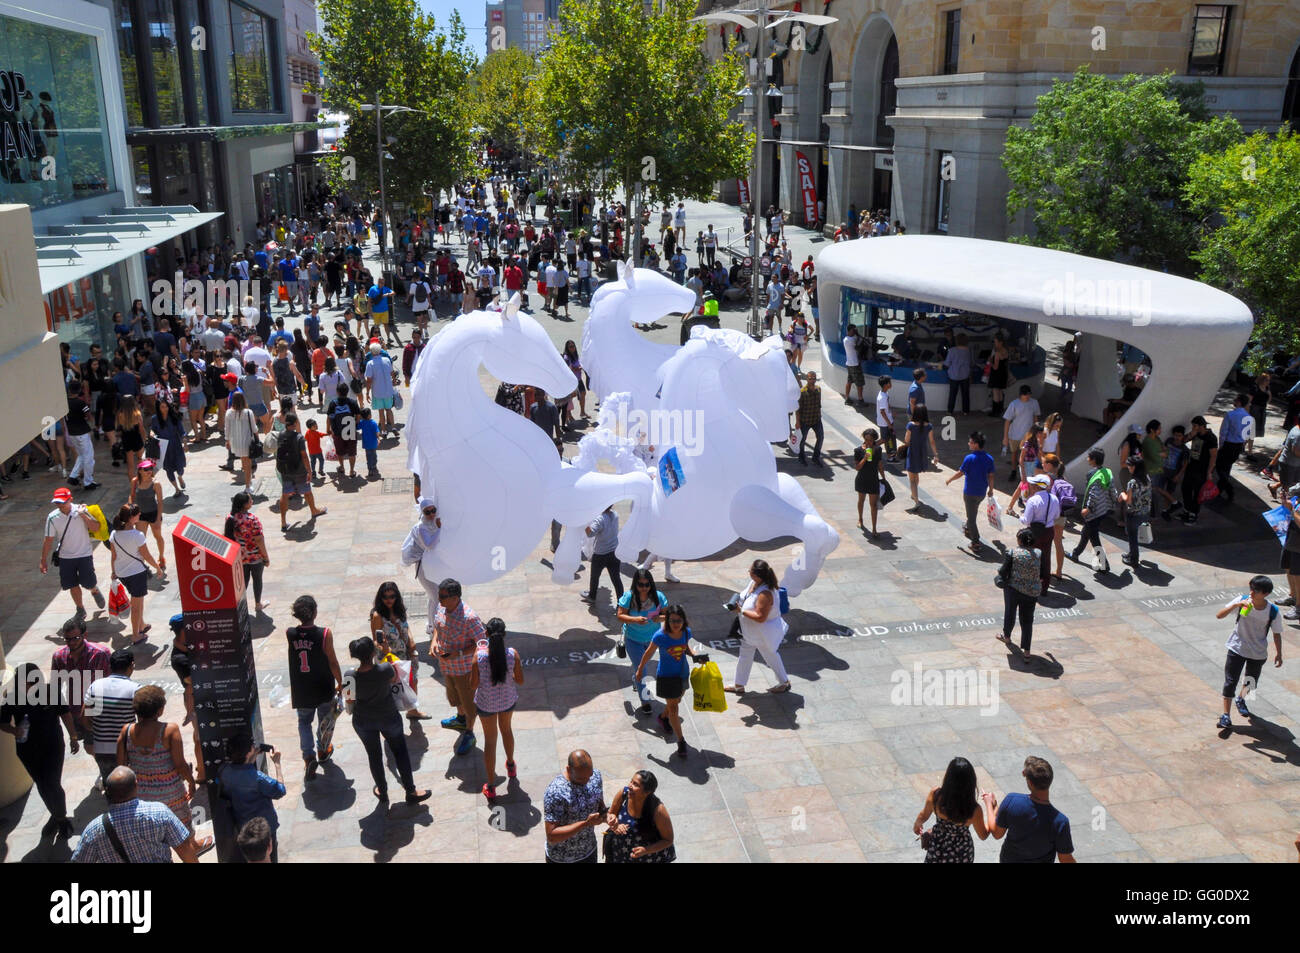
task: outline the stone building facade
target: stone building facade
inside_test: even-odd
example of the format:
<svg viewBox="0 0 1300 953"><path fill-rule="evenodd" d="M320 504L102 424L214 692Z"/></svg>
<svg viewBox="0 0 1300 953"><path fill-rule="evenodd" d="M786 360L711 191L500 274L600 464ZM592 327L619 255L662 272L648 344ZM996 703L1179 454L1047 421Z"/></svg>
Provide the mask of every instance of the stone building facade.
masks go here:
<svg viewBox="0 0 1300 953"><path fill-rule="evenodd" d="M804 0L771 6L833 16L839 21L825 28L781 26L769 31L771 59L767 116L774 121L764 133L764 176L757 195L763 206L777 201L799 225L806 224L799 169L810 170L828 230L860 210L885 208L912 233L940 233L998 239L1024 231L1025 222L1007 220L1006 199L1009 184L1000 162L1007 127L1027 123L1041 94L1085 64L1105 75L1173 73L1180 78L1203 80L1211 110L1235 115L1248 131L1300 120L1300 4L1292 0L1257 0L1211 4L1187 0ZM754 43L754 29L710 25L708 47L716 55L738 42ZM755 6L702 0L701 13ZM723 200L737 201L739 183L733 180L718 185ZM742 115L753 116L746 97Z"/></svg>

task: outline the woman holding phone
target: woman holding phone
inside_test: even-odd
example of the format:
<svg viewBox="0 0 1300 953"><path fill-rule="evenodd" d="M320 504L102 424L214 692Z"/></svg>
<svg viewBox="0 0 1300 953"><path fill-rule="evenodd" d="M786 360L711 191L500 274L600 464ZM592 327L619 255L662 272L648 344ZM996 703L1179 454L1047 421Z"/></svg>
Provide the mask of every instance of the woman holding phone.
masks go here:
<svg viewBox="0 0 1300 953"><path fill-rule="evenodd" d="M780 614L778 600L778 583L774 572L766 561L758 559L753 561L749 572L751 585L739 595L739 600L726 604L729 611L739 612L739 626L741 633L741 644L736 671L736 683L723 689L738 695L743 695L756 651L770 665L780 682L768 690L773 693L787 692L792 688L779 653L779 646L789 628Z"/></svg>
<svg viewBox="0 0 1300 953"><path fill-rule="evenodd" d="M617 616L623 627L622 633L626 655L633 665L637 665L646 654L653 637L661 629L662 612L667 606L666 596L657 589L651 573L646 569L637 569L633 576L631 586L618 601ZM640 677L634 677L634 687L642 703L636 711L641 715L648 715L652 712L651 696Z"/></svg>

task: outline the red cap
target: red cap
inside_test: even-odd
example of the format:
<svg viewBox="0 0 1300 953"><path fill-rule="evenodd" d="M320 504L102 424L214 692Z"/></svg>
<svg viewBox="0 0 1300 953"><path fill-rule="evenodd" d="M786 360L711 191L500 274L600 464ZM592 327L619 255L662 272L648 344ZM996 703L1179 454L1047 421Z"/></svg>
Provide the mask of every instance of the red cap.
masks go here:
<svg viewBox="0 0 1300 953"><path fill-rule="evenodd" d="M221 374L221 379L228 384L237 384L238 378L234 373L227 373L222 375Z"/></svg>
<svg viewBox="0 0 1300 953"><path fill-rule="evenodd" d="M73 498L72 491L66 487L62 487L55 490L52 496L52 503L70 503Z"/></svg>

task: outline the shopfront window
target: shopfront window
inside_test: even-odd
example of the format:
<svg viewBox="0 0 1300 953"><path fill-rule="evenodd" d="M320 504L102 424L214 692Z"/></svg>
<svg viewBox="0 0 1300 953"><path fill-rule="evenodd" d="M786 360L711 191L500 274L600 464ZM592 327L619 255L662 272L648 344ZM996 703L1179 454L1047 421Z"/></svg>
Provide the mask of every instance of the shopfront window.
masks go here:
<svg viewBox="0 0 1300 953"><path fill-rule="evenodd" d="M180 205L191 205L198 207L201 202L199 183L193 167L189 142L159 143L157 150L159 160L160 182L162 191L160 204L165 206Z"/></svg>
<svg viewBox="0 0 1300 953"><path fill-rule="evenodd" d="M231 1L229 5L232 36L232 53L230 65L230 82L232 94L232 106L235 111L268 112L275 110L274 70L272 65L273 45L269 20L255 11Z"/></svg>
<svg viewBox="0 0 1300 953"><path fill-rule="evenodd" d="M153 73L160 126L165 127L185 124L184 104L179 53L177 46L177 29L171 0L144 0L144 10L148 25L150 49L150 61Z"/></svg>
<svg viewBox="0 0 1300 953"><path fill-rule="evenodd" d="M258 218L266 220L282 215L296 213L296 197L297 193L294 168L291 164L254 176L254 186L258 210Z"/></svg>
<svg viewBox="0 0 1300 953"><path fill-rule="evenodd" d="M44 297L48 329L59 336L60 341L71 344L73 356L82 362L88 358L90 345L99 345L107 355L113 353L116 343L112 317L115 311L128 311L126 272L124 266L119 264L105 269L55 290Z"/></svg>
<svg viewBox="0 0 1300 953"><path fill-rule="evenodd" d="M207 88L207 49L195 50L192 43L186 47L182 47L182 54L187 53L188 67L191 73L195 112L191 125L208 125L209 119ZM193 32L196 27L204 29L206 36L206 26L198 0L183 0L181 7L185 19L181 26L183 36L193 36Z"/></svg>
<svg viewBox="0 0 1300 953"><path fill-rule="evenodd" d="M116 13L119 63L123 81L124 97L127 114L127 126L132 127L144 127L144 121L137 68L137 58L131 0L117 0L115 5Z"/></svg>
<svg viewBox="0 0 1300 953"><path fill-rule="evenodd" d="M104 193L115 188L96 40L91 36L0 16L0 203L30 204L35 210Z"/></svg>

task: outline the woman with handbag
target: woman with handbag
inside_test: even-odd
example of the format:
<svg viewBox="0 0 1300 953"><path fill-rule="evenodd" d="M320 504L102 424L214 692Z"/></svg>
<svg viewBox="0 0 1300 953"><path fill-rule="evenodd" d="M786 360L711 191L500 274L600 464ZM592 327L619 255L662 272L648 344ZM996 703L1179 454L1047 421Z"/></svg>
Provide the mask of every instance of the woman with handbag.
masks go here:
<svg viewBox="0 0 1300 953"><path fill-rule="evenodd" d="M636 666L647 653L653 637L660 629L661 615L667 604L666 595L658 590L650 570L638 568L634 573L630 587L617 602L617 618L622 625L623 651L619 654L624 655ZM636 714L647 715L652 711L651 697L642 680L634 676L633 684L641 703Z"/></svg>
<svg viewBox="0 0 1300 953"><path fill-rule="evenodd" d="M914 822L913 831L919 837L926 852L925 863L974 863L974 848L971 830L972 825L980 839L985 841L989 835L983 809L979 802L977 778L975 770L968 760L962 757L955 757L949 762L942 784L929 792L922 810ZM923 830L925 822L933 815L937 821L929 832Z"/></svg>
<svg viewBox="0 0 1300 953"><path fill-rule="evenodd" d="M1151 486L1144 461L1139 453L1128 456L1126 463L1131 475L1124 491L1118 496L1126 504L1125 525L1129 547L1128 552L1121 557L1123 563L1135 569L1139 566L1139 537L1143 524L1147 525L1148 531L1151 507Z"/></svg>
<svg viewBox="0 0 1300 953"><path fill-rule="evenodd" d="M407 804L417 804L431 797L430 790L416 790L410 758L393 692L398 676L395 668L390 663L374 663L375 647L373 640L367 636L354 640L349 647L350 654L359 664L344 674L344 684L351 687L347 692L347 709L353 717L353 727L365 749L374 784L372 792L380 802L388 802L388 785L380 738L387 740L405 791Z"/></svg>
<svg viewBox="0 0 1300 953"><path fill-rule="evenodd" d="M877 535L877 518L882 481L884 477L884 452L878 443L879 435L876 430L869 428L862 432L863 441L861 445L854 449L855 489L858 497L857 502L858 528L865 528L863 522L863 512L864 502L869 500L871 523L870 537L874 539Z"/></svg>
<svg viewBox="0 0 1300 953"><path fill-rule="evenodd" d="M655 633L636 670L633 680L640 681L646 666L655 652L659 653L656 674L656 692L665 702L665 712L658 717L662 728L674 736L677 746L677 756L684 759L687 755L687 747L681 724L679 704L687 686L689 673L686 657L696 658L690 647L691 633L684 608L677 603L666 607L660 614L664 620L661 628Z"/></svg>
<svg viewBox="0 0 1300 953"><path fill-rule="evenodd" d="M400 661L406 661L411 664L413 673L418 665L415 643L410 630L403 598L395 581L386 581L380 585L376 593L370 617L371 634L379 653L393 655ZM432 717L420 711L417 704L406 712L406 717L413 722L419 720L426 720Z"/></svg>
<svg viewBox="0 0 1300 953"><path fill-rule="evenodd" d="M253 476L251 448L258 433L258 426L255 414L248 406L245 395L241 390L230 396L230 408L225 414L224 429L227 448L232 456L239 459L243 473L245 489L251 494Z"/></svg>
<svg viewBox="0 0 1300 953"><path fill-rule="evenodd" d="M241 544L245 586L252 581L256 611L261 612L270 602L262 602L263 572L270 564L262 525L259 519L251 513L252 499L250 493L240 492L232 497L230 514L226 519L223 531L223 536Z"/></svg>
<svg viewBox="0 0 1300 953"><path fill-rule="evenodd" d="M1017 545L1007 551L995 581L1003 589L1005 609L1002 634L996 637L1009 645L1018 612L1021 629L1020 647L1024 661L1030 660L1034 611L1042 589L1040 552L1033 548L1035 533L1027 526L1021 528L1016 535Z"/></svg>
<svg viewBox="0 0 1300 953"><path fill-rule="evenodd" d="M774 572L766 561L756 558L749 569L750 584L727 608L737 613L741 642L736 671L736 682L723 690L739 695L744 694L755 653L761 654L778 679L778 684L768 690L772 693L789 692L791 685L779 653L779 646L789 628L781 616L778 598L778 583Z"/></svg>
<svg viewBox="0 0 1300 953"><path fill-rule="evenodd" d="M518 687L524 680L521 658L515 648L505 646L506 625L502 619L494 617L485 624L487 640L478 642L474 665L470 673L470 688L484 733L483 756L487 780L480 791L491 804L496 799L496 741L499 733L504 750L508 778L513 779L518 775L514 757L515 741L511 725L513 712L518 700Z"/></svg>
<svg viewBox="0 0 1300 953"><path fill-rule="evenodd" d="M608 829L603 838L604 858L607 863L670 863L676 860L672 823L666 807L656 796L657 780L653 773L639 769L615 797L608 813Z"/></svg>
<svg viewBox="0 0 1300 953"><path fill-rule="evenodd" d="M108 538L112 554L112 577L114 581L120 580L130 597L130 614L133 646L144 642L151 627L143 624L143 605L146 594L150 567L162 571L147 549L147 538L137 527L141 512L139 505L127 503L121 506L113 521L113 530Z"/></svg>

